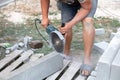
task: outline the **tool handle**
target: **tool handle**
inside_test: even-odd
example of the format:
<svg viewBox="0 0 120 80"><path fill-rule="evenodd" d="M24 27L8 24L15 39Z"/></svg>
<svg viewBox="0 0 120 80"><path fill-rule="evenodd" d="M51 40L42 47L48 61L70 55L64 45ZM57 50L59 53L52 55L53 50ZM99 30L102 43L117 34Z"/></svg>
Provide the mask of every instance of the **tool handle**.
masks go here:
<svg viewBox="0 0 120 80"><path fill-rule="evenodd" d="M62 22L61 27L64 27L65 25L65 23L63 23Z"/></svg>
<svg viewBox="0 0 120 80"><path fill-rule="evenodd" d="M65 23L63 23L62 22L61 27L64 27L65 25ZM66 33L62 34L62 35L66 35L64 34Z"/></svg>

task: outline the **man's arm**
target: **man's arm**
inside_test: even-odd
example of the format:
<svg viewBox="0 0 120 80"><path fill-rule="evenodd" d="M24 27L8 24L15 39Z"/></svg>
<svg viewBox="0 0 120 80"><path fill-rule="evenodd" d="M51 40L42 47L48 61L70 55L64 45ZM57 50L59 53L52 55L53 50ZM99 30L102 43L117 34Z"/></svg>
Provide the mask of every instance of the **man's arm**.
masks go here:
<svg viewBox="0 0 120 80"><path fill-rule="evenodd" d="M39 0L41 1L41 5L42 15L42 23L41 23L43 27L46 27L47 26L49 22L48 15L49 8L50 0Z"/></svg>
<svg viewBox="0 0 120 80"><path fill-rule="evenodd" d="M85 18L89 13L91 9L92 5L91 0L85 0L84 2L80 2L81 6L80 10L78 12L72 20L65 24L65 27L60 28L60 31L64 34L65 33L77 23Z"/></svg>
<svg viewBox="0 0 120 80"><path fill-rule="evenodd" d="M80 9L73 19L69 22L67 23L70 24L73 26L78 22L84 19L89 13L91 9L92 5L91 0L86 0L83 2L79 4L81 4L81 8Z"/></svg>

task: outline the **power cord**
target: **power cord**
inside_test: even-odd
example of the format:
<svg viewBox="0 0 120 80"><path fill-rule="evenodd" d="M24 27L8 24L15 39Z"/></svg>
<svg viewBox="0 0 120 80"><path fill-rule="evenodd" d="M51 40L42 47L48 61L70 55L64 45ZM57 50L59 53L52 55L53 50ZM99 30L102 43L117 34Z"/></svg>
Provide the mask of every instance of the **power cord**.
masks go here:
<svg viewBox="0 0 120 80"><path fill-rule="evenodd" d="M41 36L48 45L49 43L49 42L42 34L39 30L37 24L37 22L41 24L41 20L37 18L35 20L35 25L36 29L40 36L40 38Z"/></svg>

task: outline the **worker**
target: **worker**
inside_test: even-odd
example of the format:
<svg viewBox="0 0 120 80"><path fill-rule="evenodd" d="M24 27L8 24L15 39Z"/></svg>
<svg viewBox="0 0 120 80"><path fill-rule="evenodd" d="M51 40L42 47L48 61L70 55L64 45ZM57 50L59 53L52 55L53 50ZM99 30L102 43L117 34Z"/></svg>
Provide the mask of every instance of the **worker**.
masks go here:
<svg viewBox="0 0 120 80"><path fill-rule="evenodd" d="M92 48L94 40L95 35L95 31L93 19L97 6L97 2L99 1L96 0L57 0L57 5L61 12L61 16L62 24L63 24L65 24L63 28L63 25L59 28L59 30L63 35L64 33L65 40L64 57L66 59L71 59L70 52L71 43L72 39L72 29L75 25L81 21L83 26L83 34L84 50L84 58L82 66L80 70L81 75L85 76L89 76L91 71L92 71L93 67L92 66L91 56ZM48 17L49 9L50 0L40 0L42 13L42 25L45 29L46 28L50 21Z"/></svg>

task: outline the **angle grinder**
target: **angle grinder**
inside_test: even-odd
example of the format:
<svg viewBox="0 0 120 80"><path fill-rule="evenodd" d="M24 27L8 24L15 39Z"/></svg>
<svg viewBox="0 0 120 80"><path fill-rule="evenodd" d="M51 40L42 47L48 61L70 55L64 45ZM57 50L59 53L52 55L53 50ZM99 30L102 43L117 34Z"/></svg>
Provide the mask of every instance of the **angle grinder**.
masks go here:
<svg viewBox="0 0 120 80"><path fill-rule="evenodd" d="M50 24L49 23L46 29L46 31L50 37L50 41L52 45L56 52L57 51L59 53L63 53L64 50L65 40L63 36L59 31L59 30ZM41 20L37 19L35 19L35 25L37 30L43 39L49 44L49 43L45 38L40 32L37 26L37 22L41 23Z"/></svg>

